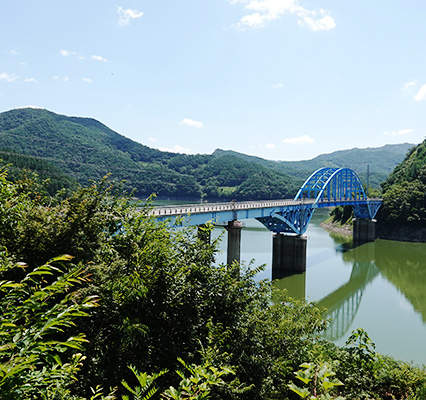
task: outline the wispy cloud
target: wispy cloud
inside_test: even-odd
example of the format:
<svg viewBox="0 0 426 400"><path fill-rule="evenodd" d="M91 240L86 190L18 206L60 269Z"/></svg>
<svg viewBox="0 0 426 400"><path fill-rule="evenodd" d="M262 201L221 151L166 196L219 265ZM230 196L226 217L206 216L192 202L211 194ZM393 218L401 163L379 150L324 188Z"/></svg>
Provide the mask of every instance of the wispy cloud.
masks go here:
<svg viewBox="0 0 426 400"><path fill-rule="evenodd" d="M60 53L61 55L65 57L76 56L79 54L76 52L66 50L62 49L61 48Z"/></svg>
<svg viewBox="0 0 426 400"><path fill-rule="evenodd" d="M285 86L281 83L275 83L277 84L273 84L272 87L273 88L275 89L282 88Z"/></svg>
<svg viewBox="0 0 426 400"><path fill-rule="evenodd" d="M387 131L383 132L384 135L389 136L402 136L407 135L413 132L415 130L411 129L401 129L403 130L395 131L390 131L392 132Z"/></svg>
<svg viewBox="0 0 426 400"><path fill-rule="evenodd" d="M17 50L12 50L11 49L10 54L14 56L17 56L21 53Z"/></svg>
<svg viewBox="0 0 426 400"><path fill-rule="evenodd" d="M34 78L30 77L32 78L26 78L25 77L24 82L29 83L38 83L38 81Z"/></svg>
<svg viewBox="0 0 426 400"><path fill-rule="evenodd" d="M230 0L230 4L239 4L244 6L244 9L248 11L234 26L236 29L243 30L250 28L261 28L266 26L269 22L281 19L285 14L297 16L299 25L307 28L313 31L327 31L335 28L336 24L334 18L330 16L330 12L322 9L316 10L310 10L305 8L299 4L298 0Z"/></svg>
<svg viewBox="0 0 426 400"><path fill-rule="evenodd" d="M403 88L404 91L408 90L411 86L412 87L416 86L417 82L416 80L411 80L404 83Z"/></svg>
<svg viewBox="0 0 426 400"><path fill-rule="evenodd" d="M309 136L308 135L298 136L300 137L286 138L281 141L286 144L311 144L315 143L315 140Z"/></svg>
<svg viewBox="0 0 426 400"><path fill-rule="evenodd" d="M60 53L63 57L75 57L81 60L84 60L85 58L85 56L78 52L66 50L61 48Z"/></svg>
<svg viewBox="0 0 426 400"><path fill-rule="evenodd" d="M153 137L149 137L148 140L149 142L153 143L157 142L157 139Z"/></svg>
<svg viewBox="0 0 426 400"><path fill-rule="evenodd" d="M18 75L14 74L9 74L5 72L1 73L0 74L0 81L12 82L16 81L20 79Z"/></svg>
<svg viewBox="0 0 426 400"><path fill-rule="evenodd" d="M202 122L193 120L188 118L185 118L181 120L180 125L184 125L197 128L201 128L204 126Z"/></svg>
<svg viewBox="0 0 426 400"><path fill-rule="evenodd" d="M268 149L275 149L276 147L276 145L272 143L268 143L267 145L266 143L264 147Z"/></svg>
<svg viewBox="0 0 426 400"><path fill-rule="evenodd" d="M423 85L422 85L416 95L414 96L415 100L419 101L424 100L426 99L426 84L425 84Z"/></svg>
<svg viewBox="0 0 426 400"><path fill-rule="evenodd" d="M141 18L144 14L143 12L133 9L124 9L118 5L117 10L119 17L118 24L121 26L125 26L129 24L132 20Z"/></svg>
<svg viewBox="0 0 426 400"><path fill-rule="evenodd" d="M179 145L176 145L172 148L166 148L160 147L159 150L167 152L178 153L187 154L191 154L191 150L189 148L185 148Z"/></svg>
<svg viewBox="0 0 426 400"><path fill-rule="evenodd" d="M91 55L91 59L102 62L107 62L108 60L108 59L103 57L99 55Z"/></svg>
<svg viewBox="0 0 426 400"><path fill-rule="evenodd" d="M87 77L83 77L82 80L84 82L89 83L93 83L93 80Z"/></svg>

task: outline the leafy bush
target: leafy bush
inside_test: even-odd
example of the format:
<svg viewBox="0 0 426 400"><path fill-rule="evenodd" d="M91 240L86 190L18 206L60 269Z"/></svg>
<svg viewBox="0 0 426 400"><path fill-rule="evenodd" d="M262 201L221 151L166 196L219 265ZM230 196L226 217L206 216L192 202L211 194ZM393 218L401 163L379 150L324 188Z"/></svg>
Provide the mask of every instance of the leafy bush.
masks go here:
<svg viewBox="0 0 426 400"><path fill-rule="evenodd" d="M19 282L6 279L0 281L0 312L2 316L0 327L0 387L2 399L37 399L42 397L51 398L69 393L67 389L75 380L84 358L81 353L85 339L83 334L67 335L68 327L75 326L77 318L86 317L88 309L97 306L96 297L81 298L75 291L74 286L85 282L84 271L70 264L70 256L60 256L26 274ZM3 252L0 264L0 276L4 278L15 268L25 269L25 264L12 264Z"/></svg>

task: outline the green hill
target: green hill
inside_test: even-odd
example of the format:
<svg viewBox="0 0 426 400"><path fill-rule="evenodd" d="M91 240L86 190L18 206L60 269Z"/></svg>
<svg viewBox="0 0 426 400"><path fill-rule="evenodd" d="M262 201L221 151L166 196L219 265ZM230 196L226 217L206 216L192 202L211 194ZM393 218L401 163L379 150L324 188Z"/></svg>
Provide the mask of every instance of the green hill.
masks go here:
<svg viewBox="0 0 426 400"><path fill-rule="evenodd" d="M306 179L311 173L320 168L325 167L347 167L352 169L359 175L362 182L366 185L367 177L367 165L369 166L370 174L370 183L371 187L380 188L380 184L385 180L392 171L404 158L407 153L414 145L407 143L401 144L387 145L377 148L371 148L343 150L327 154L320 155L311 160L295 161L272 161L231 151L217 149L212 155L220 157L226 154L235 156L245 160L251 162L297 177L301 179Z"/></svg>
<svg viewBox="0 0 426 400"><path fill-rule="evenodd" d="M382 237L393 235L392 231L395 231L397 236L401 240L425 240L426 232L422 232L422 228L426 228L426 140L418 145L412 148L405 158L393 171L382 185L383 189L383 205L380 210L378 217L380 224L386 228L381 234Z"/></svg>
<svg viewBox="0 0 426 400"><path fill-rule="evenodd" d="M188 199L198 200L202 198L215 199L250 199L291 197L296 191L301 182L279 171L272 171L266 167L261 167L237 157L227 155L219 159L208 155L184 155L158 151L133 141L113 131L94 119L62 116L46 110L26 108L0 113L0 150L5 158L18 154L44 160L84 186L91 180L99 180L109 172L116 181L125 181L125 186L128 190L135 189L138 196L143 197L156 193L159 198ZM14 169L22 167L12 161Z"/></svg>

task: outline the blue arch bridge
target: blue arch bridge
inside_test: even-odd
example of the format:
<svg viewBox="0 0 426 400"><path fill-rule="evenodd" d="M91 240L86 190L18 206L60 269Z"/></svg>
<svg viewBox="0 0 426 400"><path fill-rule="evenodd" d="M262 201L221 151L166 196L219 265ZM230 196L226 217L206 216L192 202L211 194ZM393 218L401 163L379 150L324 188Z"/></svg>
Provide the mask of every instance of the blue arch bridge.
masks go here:
<svg viewBox="0 0 426 400"><path fill-rule="evenodd" d="M176 206L154 207L150 214L161 220L175 220L187 215L186 223L201 226L208 222L225 225L228 232L227 263L231 264L234 260L240 261L240 251L242 220L255 218L273 233L273 257L272 268L276 270L285 270L304 271L306 267L306 239L305 232L316 208L352 205L355 218L353 232L353 239L357 242L375 241L375 216L382 203L382 199L368 199L359 178L355 172L348 168L321 168L314 172L304 183L293 200L274 200L239 202L195 204Z"/></svg>

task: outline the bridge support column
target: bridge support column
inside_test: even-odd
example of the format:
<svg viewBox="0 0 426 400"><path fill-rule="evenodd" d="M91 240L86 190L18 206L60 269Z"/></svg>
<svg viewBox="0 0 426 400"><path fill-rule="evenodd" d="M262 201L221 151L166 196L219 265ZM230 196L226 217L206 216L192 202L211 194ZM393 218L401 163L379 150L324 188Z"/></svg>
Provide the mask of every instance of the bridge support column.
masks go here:
<svg viewBox="0 0 426 400"><path fill-rule="evenodd" d="M376 220L372 219L357 218L353 220L353 241L357 243L367 242L371 242L375 240L375 226Z"/></svg>
<svg viewBox="0 0 426 400"><path fill-rule="evenodd" d="M306 271L307 237L305 236L292 236L278 233L273 235L273 255L272 266L273 274L277 275L285 271L293 271L294 273Z"/></svg>
<svg viewBox="0 0 426 400"><path fill-rule="evenodd" d="M228 232L227 254L227 263L230 267L234 261L240 262L241 246L241 236L242 222L235 220L231 221L228 221L226 228Z"/></svg>

